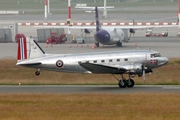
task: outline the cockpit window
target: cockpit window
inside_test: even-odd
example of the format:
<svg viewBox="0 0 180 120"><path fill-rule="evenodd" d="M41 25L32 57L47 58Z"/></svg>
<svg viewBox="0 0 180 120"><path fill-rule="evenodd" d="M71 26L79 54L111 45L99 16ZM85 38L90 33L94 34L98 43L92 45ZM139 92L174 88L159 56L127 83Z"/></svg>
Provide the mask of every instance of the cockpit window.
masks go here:
<svg viewBox="0 0 180 120"><path fill-rule="evenodd" d="M151 54L151 58L160 57L161 57L160 53L154 53L156 54Z"/></svg>
<svg viewBox="0 0 180 120"><path fill-rule="evenodd" d="M105 37L109 37L108 33L107 35L106 33Z"/></svg>

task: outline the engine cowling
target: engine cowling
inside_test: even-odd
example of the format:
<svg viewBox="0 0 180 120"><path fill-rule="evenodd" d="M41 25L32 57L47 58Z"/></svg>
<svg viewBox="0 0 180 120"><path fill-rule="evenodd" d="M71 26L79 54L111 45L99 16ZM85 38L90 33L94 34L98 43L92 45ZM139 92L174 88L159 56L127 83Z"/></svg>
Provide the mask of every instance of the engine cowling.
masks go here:
<svg viewBox="0 0 180 120"><path fill-rule="evenodd" d="M135 65L137 64L133 65L131 71L130 69L130 73L133 72L131 73L138 74L142 74L143 72L142 65Z"/></svg>
<svg viewBox="0 0 180 120"><path fill-rule="evenodd" d="M130 65L127 65L123 68L127 69L130 73L135 74L142 74L143 72L143 68L142 64L134 64ZM152 69L147 69L146 67L145 72L146 73L151 73L152 71Z"/></svg>
<svg viewBox="0 0 180 120"><path fill-rule="evenodd" d="M135 32L135 30L131 28L130 27L129 32L132 34L136 33Z"/></svg>
<svg viewBox="0 0 180 120"><path fill-rule="evenodd" d="M120 41L121 41L121 43L124 38L124 32L120 29L114 29L109 31L111 41L117 42Z"/></svg>
<svg viewBox="0 0 180 120"><path fill-rule="evenodd" d="M125 65L124 68L129 71L129 74L143 74L142 64L133 64L131 65Z"/></svg>

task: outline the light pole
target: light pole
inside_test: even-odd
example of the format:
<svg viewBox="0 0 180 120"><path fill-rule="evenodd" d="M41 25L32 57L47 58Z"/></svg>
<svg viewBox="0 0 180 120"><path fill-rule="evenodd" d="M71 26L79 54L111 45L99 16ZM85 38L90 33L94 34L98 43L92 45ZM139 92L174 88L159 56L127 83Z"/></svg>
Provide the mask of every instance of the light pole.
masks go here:
<svg viewBox="0 0 180 120"><path fill-rule="evenodd" d="M45 5L44 12L44 21L47 22L47 3L48 5L47 0L44 0L44 7Z"/></svg>

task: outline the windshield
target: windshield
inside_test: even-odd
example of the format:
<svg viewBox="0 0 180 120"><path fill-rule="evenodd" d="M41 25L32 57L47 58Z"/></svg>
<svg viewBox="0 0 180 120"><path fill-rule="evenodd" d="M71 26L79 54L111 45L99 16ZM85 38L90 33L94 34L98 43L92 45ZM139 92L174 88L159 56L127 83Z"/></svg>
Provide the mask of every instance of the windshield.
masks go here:
<svg viewBox="0 0 180 120"><path fill-rule="evenodd" d="M160 53L154 53L156 54L151 54L151 58L160 57L161 57Z"/></svg>

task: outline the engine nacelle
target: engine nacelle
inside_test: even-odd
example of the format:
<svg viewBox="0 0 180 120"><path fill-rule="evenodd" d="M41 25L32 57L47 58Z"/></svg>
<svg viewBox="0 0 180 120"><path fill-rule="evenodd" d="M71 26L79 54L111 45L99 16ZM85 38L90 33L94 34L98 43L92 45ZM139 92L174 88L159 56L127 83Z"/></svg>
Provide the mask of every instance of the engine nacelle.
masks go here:
<svg viewBox="0 0 180 120"><path fill-rule="evenodd" d="M131 28L129 30L130 33L134 34L135 32L135 30Z"/></svg>
<svg viewBox="0 0 180 120"><path fill-rule="evenodd" d="M124 33L124 37L123 42L128 42L129 41L128 30L126 29L122 29Z"/></svg>
<svg viewBox="0 0 180 120"><path fill-rule="evenodd" d="M123 67L129 71L129 74L143 74L142 64L134 64L130 65L126 65Z"/></svg>
<svg viewBox="0 0 180 120"><path fill-rule="evenodd" d="M120 41L121 43L124 39L124 32L120 29L117 28L115 29L108 30L108 31L110 35L110 39L112 42L116 42Z"/></svg>

